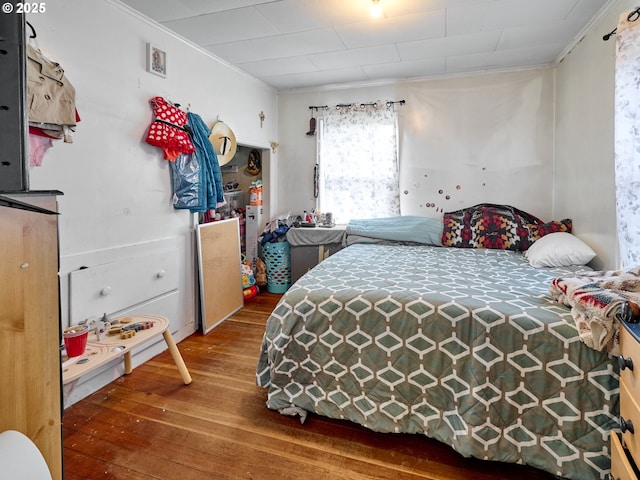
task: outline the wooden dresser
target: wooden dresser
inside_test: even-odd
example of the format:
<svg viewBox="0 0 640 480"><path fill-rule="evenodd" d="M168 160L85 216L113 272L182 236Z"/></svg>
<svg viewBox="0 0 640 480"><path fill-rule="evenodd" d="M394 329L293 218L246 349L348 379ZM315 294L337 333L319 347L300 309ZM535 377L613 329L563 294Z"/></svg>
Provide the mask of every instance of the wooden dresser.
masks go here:
<svg viewBox="0 0 640 480"><path fill-rule="evenodd" d="M630 323L622 320L620 332L621 354L618 358L620 370L620 432L611 431L612 478L623 480L640 479L640 472L637 467L640 463L640 323Z"/></svg>
<svg viewBox="0 0 640 480"><path fill-rule="evenodd" d="M59 267L57 217L57 192L31 192L23 194L7 194L1 196L0 217L0 280L2 284L0 291L0 425L0 431L16 430L26 435L34 442L47 462L53 480L60 480L62 475L61 402L60 331L58 272ZM32 207L45 209L55 214L28 210Z"/></svg>

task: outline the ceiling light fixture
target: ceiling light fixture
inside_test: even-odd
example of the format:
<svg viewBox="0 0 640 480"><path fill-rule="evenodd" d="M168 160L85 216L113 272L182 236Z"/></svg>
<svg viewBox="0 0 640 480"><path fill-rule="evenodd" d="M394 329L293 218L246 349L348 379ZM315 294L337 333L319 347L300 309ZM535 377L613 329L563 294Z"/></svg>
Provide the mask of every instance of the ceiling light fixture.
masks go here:
<svg viewBox="0 0 640 480"><path fill-rule="evenodd" d="M372 4L370 8L370 15L374 18L378 18L382 16L382 8L380 4L380 0L372 0Z"/></svg>

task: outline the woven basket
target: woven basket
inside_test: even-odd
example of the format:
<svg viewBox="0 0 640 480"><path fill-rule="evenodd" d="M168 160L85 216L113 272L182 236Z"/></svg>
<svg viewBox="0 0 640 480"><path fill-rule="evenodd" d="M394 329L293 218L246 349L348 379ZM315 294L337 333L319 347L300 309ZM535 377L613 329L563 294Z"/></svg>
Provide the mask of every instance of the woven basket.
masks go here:
<svg viewBox="0 0 640 480"><path fill-rule="evenodd" d="M263 247L263 255L266 266L267 286L267 291L271 293L284 293L291 286L291 266L290 243L283 242L266 243Z"/></svg>

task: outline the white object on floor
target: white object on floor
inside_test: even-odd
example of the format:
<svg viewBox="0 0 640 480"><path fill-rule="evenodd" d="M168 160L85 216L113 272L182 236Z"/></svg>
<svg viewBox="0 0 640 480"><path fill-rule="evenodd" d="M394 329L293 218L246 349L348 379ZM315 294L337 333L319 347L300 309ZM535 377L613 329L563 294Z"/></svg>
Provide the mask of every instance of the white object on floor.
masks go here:
<svg viewBox="0 0 640 480"><path fill-rule="evenodd" d="M2 478L14 480L52 480L48 466L41 453L34 443L25 435L15 430L8 430L0 433L0 469L2 472Z"/></svg>

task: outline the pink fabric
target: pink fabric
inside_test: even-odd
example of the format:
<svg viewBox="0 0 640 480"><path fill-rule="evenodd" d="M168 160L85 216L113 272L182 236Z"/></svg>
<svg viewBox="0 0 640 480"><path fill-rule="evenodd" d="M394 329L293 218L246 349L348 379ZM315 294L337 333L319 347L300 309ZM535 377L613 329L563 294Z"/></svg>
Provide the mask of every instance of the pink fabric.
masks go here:
<svg viewBox="0 0 640 480"><path fill-rule="evenodd" d="M48 149L53 146L52 138L29 133L29 166L41 166L45 154Z"/></svg>

